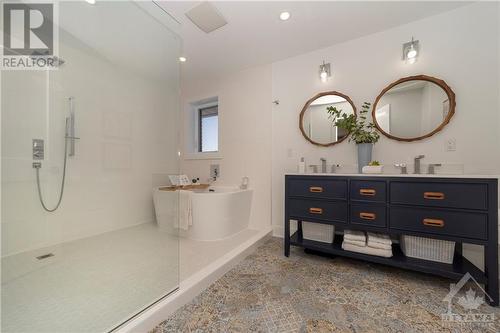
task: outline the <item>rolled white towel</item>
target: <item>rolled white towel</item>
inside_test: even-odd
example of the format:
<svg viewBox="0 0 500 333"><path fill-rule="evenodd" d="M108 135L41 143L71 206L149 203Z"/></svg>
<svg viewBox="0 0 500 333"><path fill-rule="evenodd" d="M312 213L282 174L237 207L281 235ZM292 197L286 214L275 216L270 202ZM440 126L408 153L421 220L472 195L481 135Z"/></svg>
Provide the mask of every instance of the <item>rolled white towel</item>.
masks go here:
<svg viewBox="0 0 500 333"><path fill-rule="evenodd" d="M366 235L363 231L345 230L344 231L344 240L360 241L365 242L366 242Z"/></svg>
<svg viewBox="0 0 500 333"><path fill-rule="evenodd" d="M367 235L367 242L370 243L378 243L386 245L391 245L392 243L392 241L389 235L384 234L380 234L368 232Z"/></svg>
<svg viewBox="0 0 500 333"><path fill-rule="evenodd" d="M367 245L365 241L361 241L355 240L344 239L343 243L346 243L362 247L365 247Z"/></svg>
<svg viewBox="0 0 500 333"><path fill-rule="evenodd" d="M371 255L385 257L387 258L392 257L392 250L388 250L378 249L367 247L362 247L347 243L343 242L342 247L345 251L349 251L354 252Z"/></svg>

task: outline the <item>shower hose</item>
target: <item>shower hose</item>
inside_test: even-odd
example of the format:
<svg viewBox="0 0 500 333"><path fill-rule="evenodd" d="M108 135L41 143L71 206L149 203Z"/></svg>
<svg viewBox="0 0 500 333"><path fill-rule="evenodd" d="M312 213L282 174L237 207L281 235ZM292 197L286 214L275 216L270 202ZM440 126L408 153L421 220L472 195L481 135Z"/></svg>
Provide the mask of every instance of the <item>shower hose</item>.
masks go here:
<svg viewBox="0 0 500 333"><path fill-rule="evenodd" d="M57 210L61 203L63 196L64 189L65 185L66 167L67 161L67 143L68 139L69 138L65 137L64 152L64 156L63 171L61 184L58 202L57 203L55 207L51 209L48 208L44 202L41 189L40 178L39 174L40 172L41 164L35 167L36 171L36 177L38 192L39 199L42 206L47 212L53 212Z"/></svg>

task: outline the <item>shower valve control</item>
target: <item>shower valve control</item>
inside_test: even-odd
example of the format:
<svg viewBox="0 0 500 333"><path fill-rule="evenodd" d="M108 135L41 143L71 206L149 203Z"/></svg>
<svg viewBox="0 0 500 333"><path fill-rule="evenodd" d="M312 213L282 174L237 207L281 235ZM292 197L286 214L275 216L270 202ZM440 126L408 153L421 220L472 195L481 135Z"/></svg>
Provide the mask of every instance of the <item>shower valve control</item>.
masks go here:
<svg viewBox="0 0 500 333"><path fill-rule="evenodd" d="M33 160L43 160L44 158L44 140L42 139L33 139L32 142Z"/></svg>

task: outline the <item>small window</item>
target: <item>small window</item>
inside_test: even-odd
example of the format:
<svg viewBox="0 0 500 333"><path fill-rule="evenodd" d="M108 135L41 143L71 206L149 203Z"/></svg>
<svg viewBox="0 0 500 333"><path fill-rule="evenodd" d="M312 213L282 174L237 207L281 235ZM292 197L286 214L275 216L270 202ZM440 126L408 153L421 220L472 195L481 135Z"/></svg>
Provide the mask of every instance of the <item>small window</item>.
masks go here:
<svg viewBox="0 0 500 333"><path fill-rule="evenodd" d="M198 152L218 152L218 105L214 105L209 107L202 107L198 109L199 129L198 137L199 139L199 143Z"/></svg>

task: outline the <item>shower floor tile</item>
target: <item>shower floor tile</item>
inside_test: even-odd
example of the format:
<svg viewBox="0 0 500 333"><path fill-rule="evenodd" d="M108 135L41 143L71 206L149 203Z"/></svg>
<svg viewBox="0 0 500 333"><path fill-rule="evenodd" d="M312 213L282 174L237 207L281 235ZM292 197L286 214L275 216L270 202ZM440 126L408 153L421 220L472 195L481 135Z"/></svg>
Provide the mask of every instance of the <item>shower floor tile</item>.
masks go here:
<svg viewBox="0 0 500 333"><path fill-rule="evenodd" d="M283 256L282 239L274 238L259 248L192 301L177 311L169 318L157 326L151 333L184 332L399 332L500 332L500 309L483 304L472 312L494 314L494 321L486 323L443 322L441 315L447 312L447 303L442 301L449 291L450 280L420 273L338 257L334 259L305 254L302 249L292 247L291 256L287 258ZM465 312L459 305L453 305L459 314Z"/></svg>
<svg viewBox="0 0 500 333"><path fill-rule="evenodd" d="M2 332L104 332L119 324L139 310L176 288L179 280L179 245L177 239L165 233L160 232L154 224L149 223L63 244L7 257L2 260ZM53 253L51 257L41 260L34 258L42 253Z"/></svg>
<svg viewBox="0 0 500 333"><path fill-rule="evenodd" d="M183 280L222 256L233 248L255 235L258 231L246 230L225 240L213 242L206 242L174 237L160 231L154 223L148 223L137 226L107 233L59 245L2 258L2 332L48 332L52 333L95 332L106 332L131 317L144 308L176 288L179 282L179 276ZM55 255L39 261L34 257L49 253Z"/></svg>

